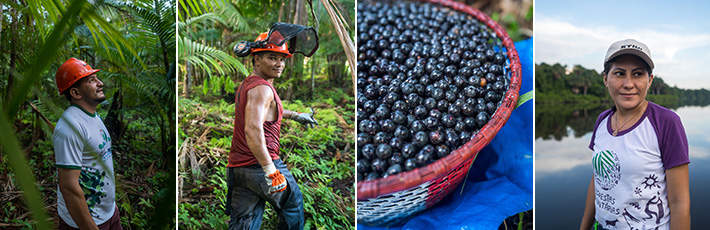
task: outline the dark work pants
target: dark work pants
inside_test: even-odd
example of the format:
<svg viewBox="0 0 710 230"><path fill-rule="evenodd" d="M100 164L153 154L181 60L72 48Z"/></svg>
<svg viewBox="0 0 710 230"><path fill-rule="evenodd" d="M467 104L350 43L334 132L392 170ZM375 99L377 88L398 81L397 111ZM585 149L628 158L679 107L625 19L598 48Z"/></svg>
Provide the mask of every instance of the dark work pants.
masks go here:
<svg viewBox="0 0 710 230"><path fill-rule="evenodd" d="M119 211L117 205L116 207L113 215L110 219L103 223L97 226L100 230L122 230L122 227L120 221L120 216ZM60 217L59 218L59 224L58 229L61 230L75 230L78 228L74 228L70 226Z"/></svg>
<svg viewBox="0 0 710 230"><path fill-rule="evenodd" d="M259 230L261 225L265 204L267 200L279 215L279 229L303 229L304 223L303 198L295 179L286 166L281 160L274 160L274 165L283 175L287 182L287 189L283 191L272 194L268 193L269 187L265 179L265 174L259 164L250 166L227 168L227 177L228 189L226 211L230 217L229 230Z"/></svg>

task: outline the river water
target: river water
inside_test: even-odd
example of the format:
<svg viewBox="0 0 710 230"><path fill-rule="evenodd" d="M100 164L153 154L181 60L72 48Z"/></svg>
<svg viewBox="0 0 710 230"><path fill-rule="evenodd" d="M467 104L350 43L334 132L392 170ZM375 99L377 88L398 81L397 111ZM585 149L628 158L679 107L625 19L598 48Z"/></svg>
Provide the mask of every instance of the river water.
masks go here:
<svg viewBox="0 0 710 230"><path fill-rule="evenodd" d="M592 177L592 153L588 147L593 126L597 116L606 108L600 105L581 109L570 108L563 106L536 106L535 175L535 229L577 229L583 213L587 187ZM691 227L696 228L703 228L707 225L704 221L710 220L710 212L705 208L710 206L710 159L710 106L684 106L673 110L680 116L688 137L690 162L689 169L690 176L691 214Z"/></svg>

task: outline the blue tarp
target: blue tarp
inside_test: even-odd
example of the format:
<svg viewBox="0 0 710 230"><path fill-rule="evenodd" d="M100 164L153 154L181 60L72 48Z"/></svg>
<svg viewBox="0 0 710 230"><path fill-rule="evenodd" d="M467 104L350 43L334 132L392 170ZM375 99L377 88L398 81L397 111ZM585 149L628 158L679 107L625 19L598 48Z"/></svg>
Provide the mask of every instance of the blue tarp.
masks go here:
<svg viewBox="0 0 710 230"><path fill-rule="evenodd" d="M417 214L402 225L387 228L358 225L358 229L497 229L506 217L528 210L533 209L533 156L532 152L533 138L533 114L534 100L530 100L513 111L512 115L490 144L481 150L474 163L466 180L453 192L433 207ZM520 91L520 95L531 91L533 84L533 38L515 43L522 66L522 83Z"/></svg>

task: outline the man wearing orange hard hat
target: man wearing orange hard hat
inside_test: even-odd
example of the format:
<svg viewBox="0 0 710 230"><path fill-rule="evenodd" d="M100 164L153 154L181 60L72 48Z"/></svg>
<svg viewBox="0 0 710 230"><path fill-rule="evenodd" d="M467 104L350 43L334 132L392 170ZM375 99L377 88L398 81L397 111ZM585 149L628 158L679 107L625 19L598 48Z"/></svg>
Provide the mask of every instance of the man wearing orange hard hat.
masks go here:
<svg viewBox="0 0 710 230"><path fill-rule="evenodd" d="M241 42L235 46L235 55L243 57L252 54L253 72L242 82L235 95L235 120L232 143L227 166L227 181L228 185L227 204L227 213L230 217L229 229L260 229L266 201L270 203L280 217L279 229L303 229L304 223L303 198L295 179L279 156L279 137L282 118L288 118L310 126L317 125L312 113L300 113L283 109L281 100L273 85L274 80L280 77L285 67L285 60L295 53L301 53L307 56L312 55L317 47L317 36L312 28L293 24L275 23L269 32L261 33L254 42Z"/></svg>
<svg viewBox="0 0 710 230"><path fill-rule="evenodd" d="M115 200L115 184L111 145L111 138L108 131L96 111L98 104L106 99L103 89L104 83L97 78L96 74L100 70L94 69L83 61L74 58L70 58L60 66L56 73L55 78L59 93L65 96L71 105L65 110L56 125L53 135L53 143L58 174L57 205L57 211L60 218L59 229L121 229L119 213Z"/></svg>

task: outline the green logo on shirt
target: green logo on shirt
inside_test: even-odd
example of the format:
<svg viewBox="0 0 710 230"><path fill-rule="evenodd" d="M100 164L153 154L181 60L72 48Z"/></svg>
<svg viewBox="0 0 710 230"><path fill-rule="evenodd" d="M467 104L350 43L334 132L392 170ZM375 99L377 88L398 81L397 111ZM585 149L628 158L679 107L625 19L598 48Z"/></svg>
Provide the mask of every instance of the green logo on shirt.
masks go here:
<svg viewBox="0 0 710 230"><path fill-rule="evenodd" d="M100 132L103 139L103 142L99 145L99 149L102 150L105 146L106 148L107 143L111 142L110 135L109 137L103 129L101 129Z"/></svg>
<svg viewBox="0 0 710 230"><path fill-rule="evenodd" d="M615 152L606 150L599 152L595 153L593 160L593 165L595 177L595 180L602 189L607 190L611 189L619 182L620 176L620 169L619 160Z"/></svg>

